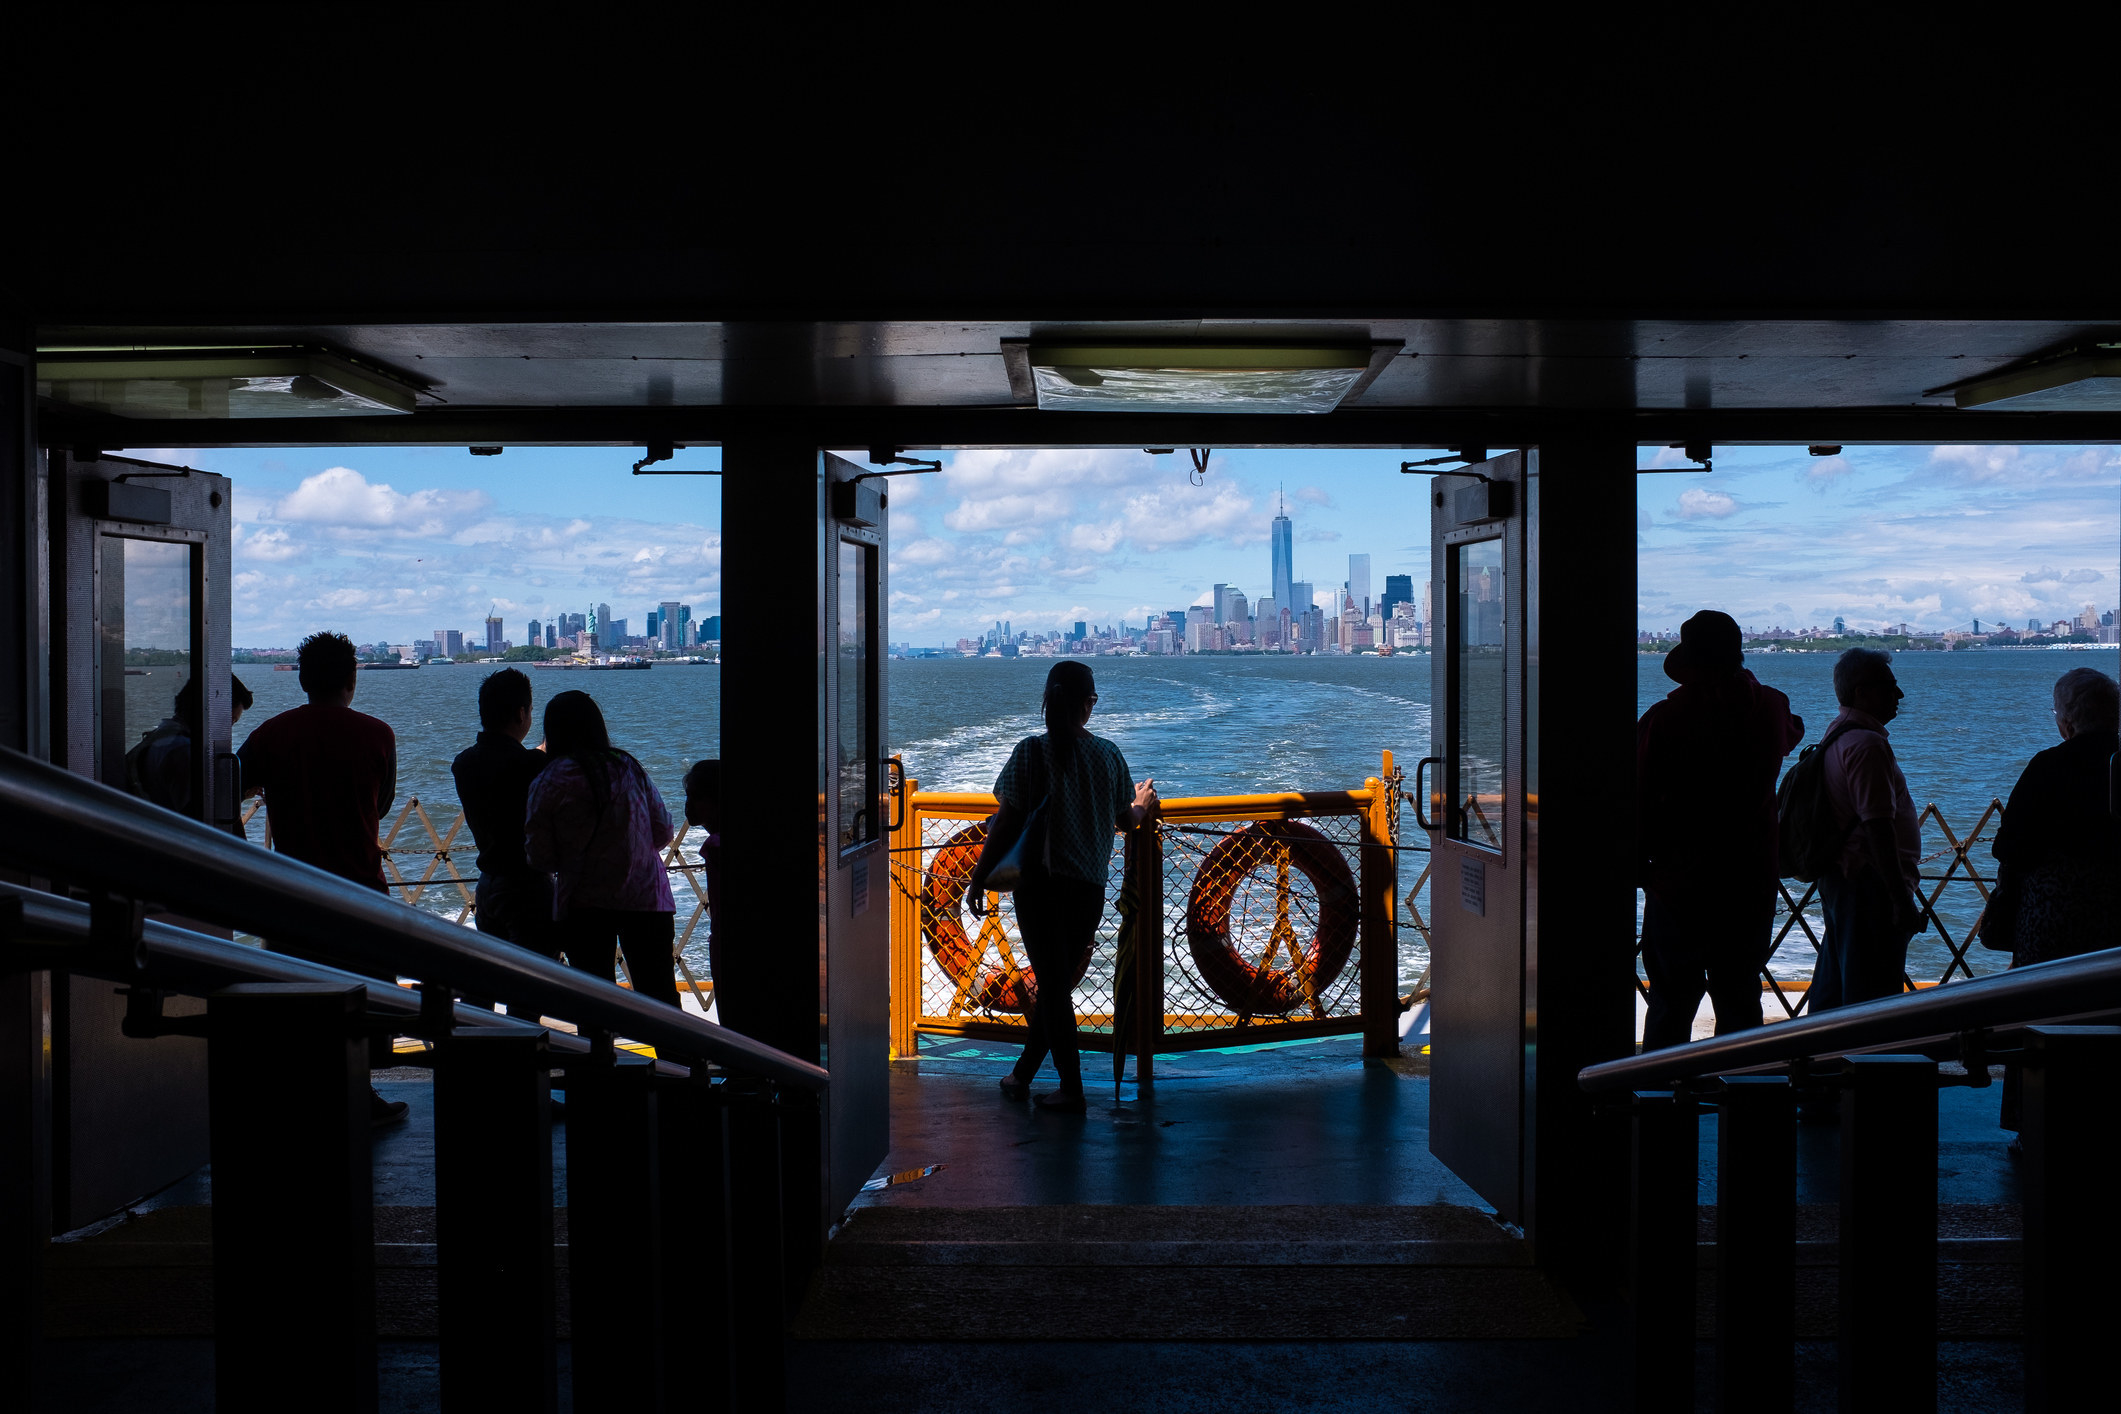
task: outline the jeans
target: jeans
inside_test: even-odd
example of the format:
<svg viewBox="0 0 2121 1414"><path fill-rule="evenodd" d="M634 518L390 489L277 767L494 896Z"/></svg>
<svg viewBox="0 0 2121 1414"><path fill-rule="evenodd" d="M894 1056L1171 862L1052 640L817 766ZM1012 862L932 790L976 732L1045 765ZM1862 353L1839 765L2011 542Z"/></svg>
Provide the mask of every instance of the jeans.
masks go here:
<svg viewBox="0 0 2121 1414"><path fill-rule="evenodd" d="M1077 964L1091 945L1104 905L1103 885L1050 876L1041 880L1027 880L1016 893L1016 915L1026 954L1038 982L1037 999L1026 1017L1029 1038L1013 1073L1026 1082L1033 1079L1049 1054L1064 1091L1081 1090L1080 1050L1071 993Z"/></svg>
<svg viewBox="0 0 2121 1414"><path fill-rule="evenodd" d="M615 981L616 950L623 949L628 977L636 994L674 1006L680 1006L674 974L674 914L660 912L575 908L560 926L561 939L571 966L608 981Z"/></svg>
<svg viewBox="0 0 2121 1414"><path fill-rule="evenodd" d="M1812 1015L1836 1007L1899 995L1905 988L1906 954L1912 934L1895 920L1894 897L1886 881L1868 868L1850 877L1830 870L1817 881L1825 915L1825 934L1811 986L1808 1010Z"/></svg>
<svg viewBox="0 0 2121 1414"><path fill-rule="evenodd" d="M1711 998L1715 1016L1715 1034L1722 1035L1762 1025L1762 969L1770 949L1774 913L1771 895L1744 898L1674 899L1646 890L1641 952L1650 993L1642 1046L1645 1051L1690 1042L1694 1017L1705 994Z"/></svg>

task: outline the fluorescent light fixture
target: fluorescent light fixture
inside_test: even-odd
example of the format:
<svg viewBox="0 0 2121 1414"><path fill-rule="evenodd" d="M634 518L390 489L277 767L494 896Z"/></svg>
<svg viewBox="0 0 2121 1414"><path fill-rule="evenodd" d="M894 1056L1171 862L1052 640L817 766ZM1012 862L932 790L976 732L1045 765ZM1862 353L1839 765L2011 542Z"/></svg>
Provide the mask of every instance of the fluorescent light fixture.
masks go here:
<svg viewBox="0 0 2121 1414"><path fill-rule="evenodd" d="M1022 357L1037 405L1041 410L1184 413L1327 413L1368 384L1400 346L1367 343L1339 345L1141 345L1056 342L1004 345L1005 360Z"/></svg>
<svg viewBox="0 0 2121 1414"><path fill-rule="evenodd" d="M2100 343L2079 347L1969 381L1951 389L1958 408L2014 411L2121 412L2121 343Z"/></svg>
<svg viewBox="0 0 2121 1414"><path fill-rule="evenodd" d="M415 410L415 389L384 372L327 352L297 348L228 349L40 350L37 361L38 395L63 406L128 418L158 420L331 417L407 414Z"/></svg>

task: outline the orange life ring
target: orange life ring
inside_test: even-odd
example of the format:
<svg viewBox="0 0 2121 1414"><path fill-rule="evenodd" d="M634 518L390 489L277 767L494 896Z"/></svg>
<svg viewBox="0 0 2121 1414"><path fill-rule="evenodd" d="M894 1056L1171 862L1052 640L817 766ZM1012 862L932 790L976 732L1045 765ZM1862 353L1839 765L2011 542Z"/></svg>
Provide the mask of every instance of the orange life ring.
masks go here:
<svg viewBox="0 0 2121 1414"><path fill-rule="evenodd" d="M984 846L988 822L978 822L954 833L937 851L923 879L921 906L921 930L926 946L953 982L962 988L961 1008L1011 1014L1025 1014L1037 997L1037 979L1026 958L1021 966L998 960L981 965L984 948L967 935L960 917L965 888ZM1092 949L1085 946L1068 984L1071 991L1087 973ZM977 978L967 978L974 967L980 968Z"/></svg>
<svg viewBox="0 0 2121 1414"><path fill-rule="evenodd" d="M1358 934L1359 894L1343 852L1315 828L1293 821L1258 821L1224 838L1203 859L1188 899L1187 920L1189 951L1201 978L1216 995L1245 1018L1255 1015L1283 1016L1326 991L1348 963ZM1267 843L1288 849L1290 862L1303 872L1317 893L1318 909L1316 933L1303 948L1305 969L1314 980L1308 989L1295 966L1264 968L1241 957L1230 940L1230 915L1236 892L1246 876L1274 861Z"/></svg>

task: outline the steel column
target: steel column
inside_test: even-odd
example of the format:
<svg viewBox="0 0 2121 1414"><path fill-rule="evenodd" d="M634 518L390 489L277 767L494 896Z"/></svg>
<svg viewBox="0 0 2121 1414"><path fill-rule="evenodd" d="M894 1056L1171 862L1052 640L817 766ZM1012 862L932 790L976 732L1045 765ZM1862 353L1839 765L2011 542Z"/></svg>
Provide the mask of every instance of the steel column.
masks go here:
<svg viewBox="0 0 2121 1414"><path fill-rule="evenodd" d="M668 1409L720 1414L733 1408L731 1382L732 1348L726 1112L723 1096L701 1076L661 1085L657 1096L662 1190L666 1197L663 1226L665 1349L665 1393Z"/></svg>
<svg viewBox="0 0 2121 1414"><path fill-rule="evenodd" d="M364 987L259 982L213 993L208 1004L216 1407L223 1414L276 1414L289 1408L367 1414L377 1408L370 1123Z"/></svg>
<svg viewBox="0 0 2121 1414"><path fill-rule="evenodd" d="M2114 1274L2121 1262L2121 1211L2113 1202L2112 1185L2121 1157L2121 1027L2045 1026L2028 1029L2021 1106L2023 1170L2026 1409L2032 1414L2087 1406L2111 1396L2111 1342L2121 1316Z"/></svg>
<svg viewBox="0 0 2121 1414"><path fill-rule="evenodd" d="M568 1075L567 1127L570 1282L574 1409L580 1414L656 1414L663 1409L664 1327L662 1303L662 1192L656 1093L651 1084L651 1062L623 1053L610 1063L578 1065Z"/></svg>
<svg viewBox="0 0 2121 1414"><path fill-rule="evenodd" d="M733 1407L748 1412L781 1409L785 1402L784 1329L788 1287L783 1236L782 1117L771 1087L756 1081L730 1081L726 1087L728 1156L729 1278L732 1293L730 1383Z"/></svg>
<svg viewBox="0 0 2121 1414"><path fill-rule="evenodd" d="M548 1414L557 1408L553 1159L549 1100L550 1064L546 1034L463 1028L440 1040L435 1057L435 1174L437 1213L441 1403L446 1412L503 1407L526 1414Z"/></svg>
<svg viewBox="0 0 2121 1414"><path fill-rule="evenodd" d="M1633 1100L1630 1265L1636 1410L1651 1413L1693 1410L1698 1203L1698 1117L1694 1103L1682 1092L1638 1091Z"/></svg>
<svg viewBox="0 0 2121 1414"><path fill-rule="evenodd" d="M1716 1408L1724 1414L1791 1410L1794 1400L1795 1330L1795 1116L1791 1085L1785 1077L1750 1076L1725 1079L1718 1122L1716 1311L1717 1369Z"/></svg>
<svg viewBox="0 0 2121 1414"><path fill-rule="evenodd" d="M1849 1056L1842 1061L1839 1247L1839 1348L1840 1408L1849 1412L1934 1410L1936 1401L1937 1151L1936 1063L1918 1055Z"/></svg>

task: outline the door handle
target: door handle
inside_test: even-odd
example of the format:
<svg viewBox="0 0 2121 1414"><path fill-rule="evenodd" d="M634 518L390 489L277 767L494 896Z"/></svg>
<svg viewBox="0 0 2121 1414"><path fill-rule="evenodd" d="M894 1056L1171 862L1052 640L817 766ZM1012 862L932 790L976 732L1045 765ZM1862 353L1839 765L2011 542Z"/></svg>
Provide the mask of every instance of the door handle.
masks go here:
<svg viewBox="0 0 2121 1414"><path fill-rule="evenodd" d="M902 758L894 756L887 758L887 769L893 803L887 833L895 834L903 826L905 814L905 792L906 778Z"/></svg>
<svg viewBox="0 0 2121 1414"><path fill-rule="evenodd" d="M1433 833L1438 832L1439 826L1428 818L1423 810L1430 799L1424 785L1427 768L1431 765L1442 765L1443 757L1424 757L1417 764L1414 782L1415 788L1413 801L1417 823L1426 831Z"/></svg>

